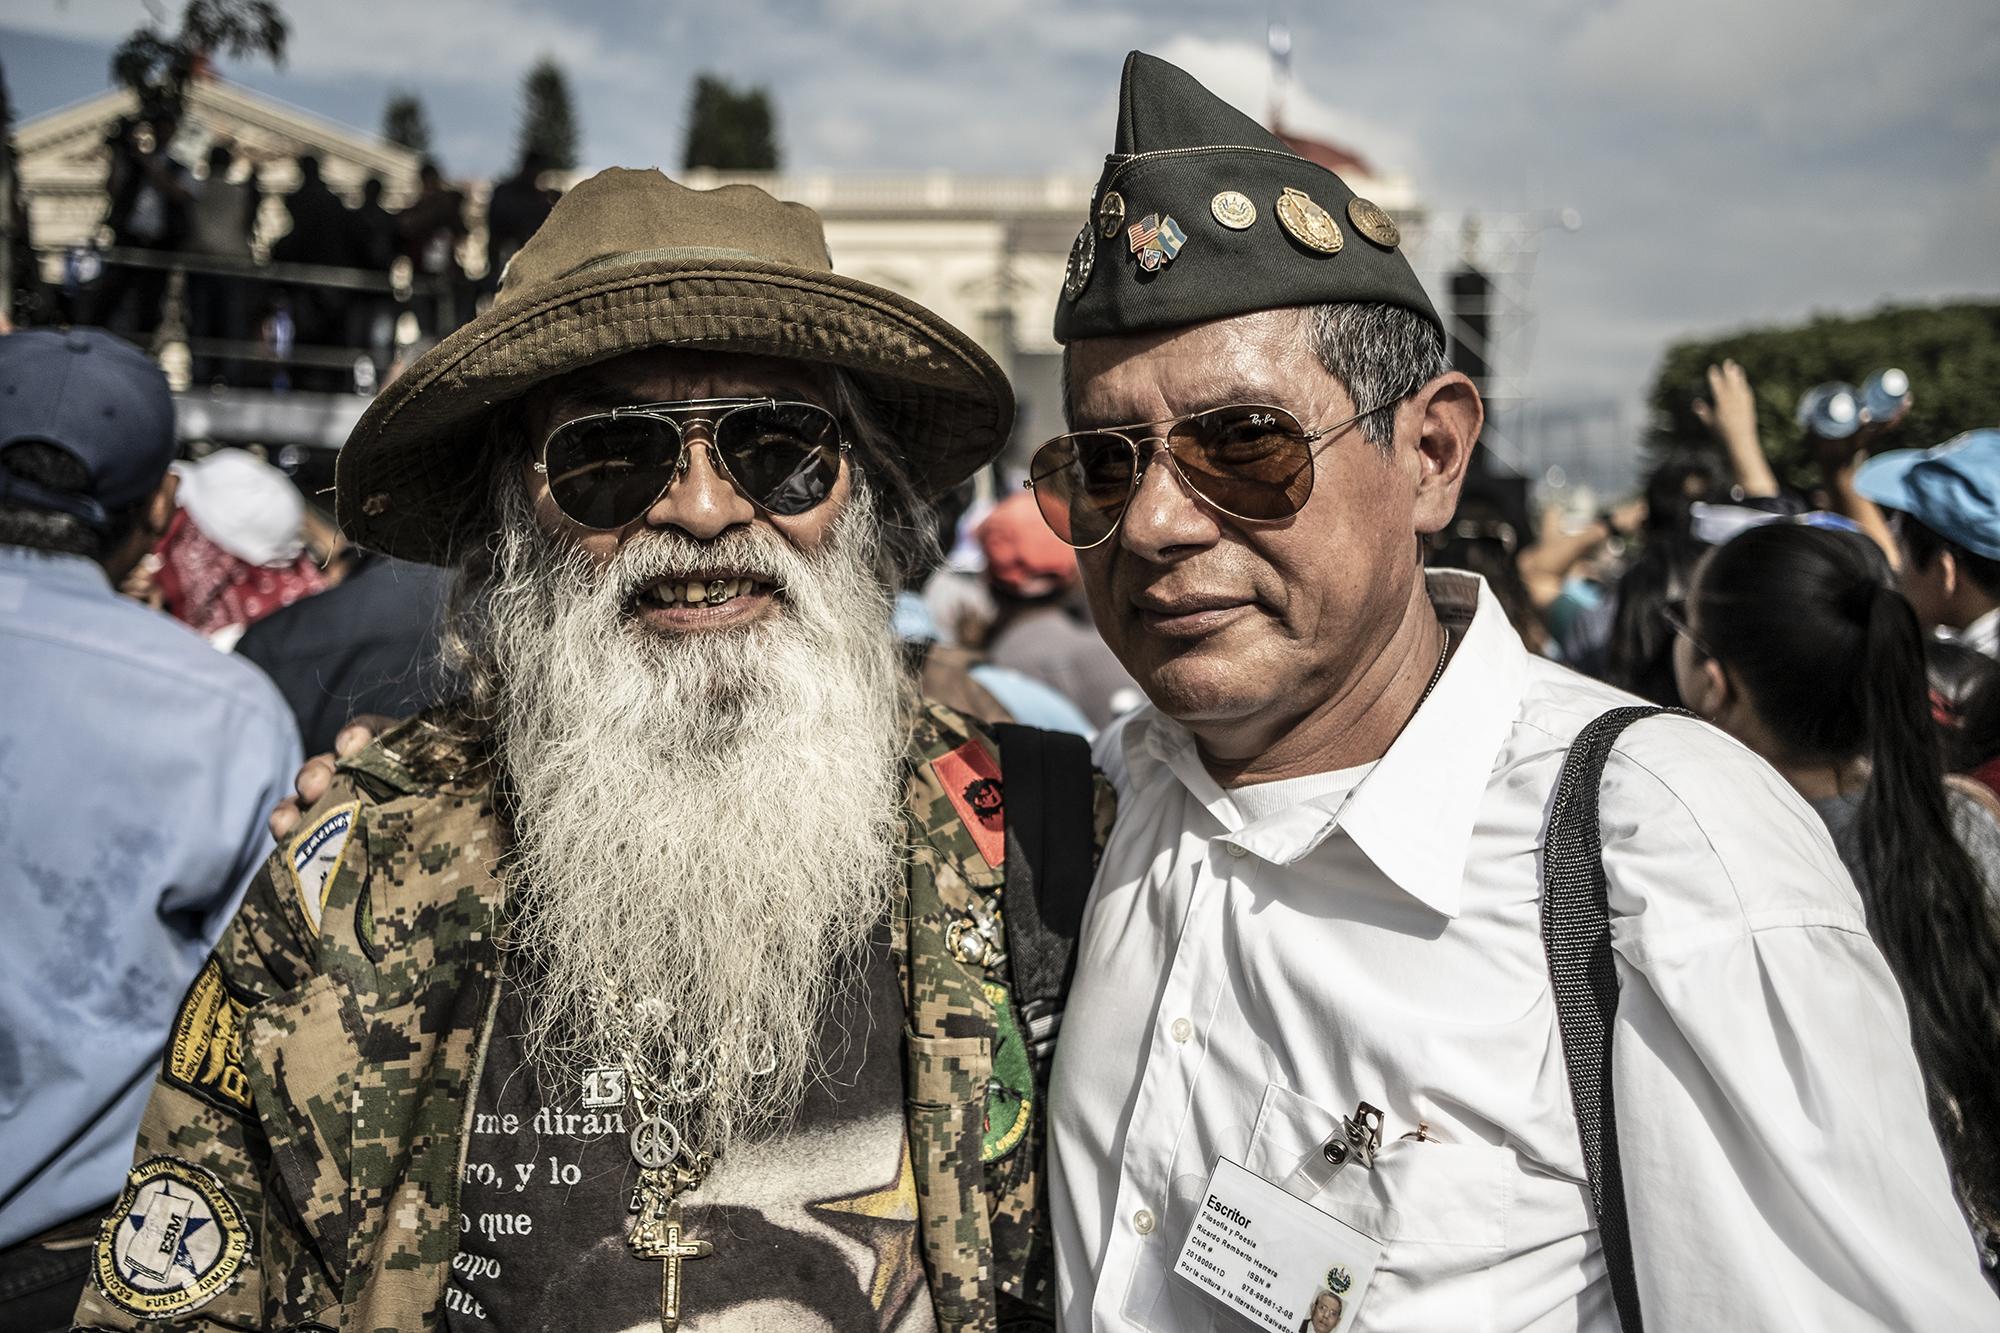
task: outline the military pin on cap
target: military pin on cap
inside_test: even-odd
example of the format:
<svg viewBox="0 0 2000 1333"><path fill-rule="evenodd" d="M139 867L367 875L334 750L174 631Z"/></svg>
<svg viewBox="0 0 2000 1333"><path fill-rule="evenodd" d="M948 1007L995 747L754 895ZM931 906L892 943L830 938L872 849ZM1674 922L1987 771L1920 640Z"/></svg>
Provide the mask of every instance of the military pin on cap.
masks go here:
<svg viewBox="0 0 2000 1333"><path fill-rule="evenodd" d="M1347 208L1348 217L1358 233L1370 241L1385 248L1394 248L1399 244L1400 236L1399 229L1387 213L1372 201L1357 196L1350 201Z"/></svg>
<svg viewBox="0 0 2000 1333"><path fill-rule="evenodd" d="M1080 229L1074 242L1068 259L1063 285L1063 295L1072 302L1078 299L1089 282L1094 262L1095 233L1091 224L1087 221Z"/></svg>
<svg viewBox="0 0 2000 1333"><path fill-rule="evenodd" d="M1248 196L1236 190L1225 190L1214 195L1211 201L1211 212L1218 223L1232 230L1246 230L1255 223L1257 214L1255 206Z"/></svg>
<svg viewBox="0 0 2000 1333"><path fill-rule="evenodd" d="M1127 229L1128 244L1141 269L1149 273L1157 272L1176 257L1186 242L1186 235L1172 216L1167 214L1150 214Z"/></svg>
<svg viewBox="0 0 2000 1333"><path fill-rule="evenodd" d="M1109 239L1115 237L1123 224L1126 214L1126 205L1121 194L1113 189L1105 193L1100 201L1098 211L1098 225L1104 238Z"/></svg>
<svg viewBox="0 0 2000 1333"><path fill-rule="evenodd" d="M1329 255L1339 253L1344 243L1344 238L1333 218L1319 205L1303 192L1287 186L1275 205L1281 227L1295 240L1308 248Z"/></svg>

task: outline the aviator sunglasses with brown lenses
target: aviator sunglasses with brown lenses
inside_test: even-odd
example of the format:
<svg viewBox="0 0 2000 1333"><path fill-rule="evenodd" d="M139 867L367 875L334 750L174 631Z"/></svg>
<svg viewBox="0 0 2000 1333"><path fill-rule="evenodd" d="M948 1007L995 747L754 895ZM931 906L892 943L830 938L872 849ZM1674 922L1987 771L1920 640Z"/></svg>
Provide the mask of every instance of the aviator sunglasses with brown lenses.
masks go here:
<svg viewBox="0 0 2000 1333"><path fill-rule="evenodd" d="M560 423L547 436L535 469L546 476L551 498L564 515L580 526L600 530L618 529L642 517L687 469L692 428L705 426L712 464L737 491L765 512L782 516L799 515L825 501L837 482L847 445L837 416L817 404L761 398L722 398L639 404L581 416Z"/></svg>
<svg viewBox="0 0 2000 1333"><path fill-rule="evenodd" d="M1091 549L1111 538L1139 486L1155 443L1163 449L1179 481L1211 507L1228 516L1251 522L1275 522L1297 515L1312 494L1315 455L1349 426L1399 403L1403 395L1319 429L1309 431L1286 409L1260 404L1232 404L1179 418L1070 433L1051 439L1034 454L1025 487L1034 493L1041 514L1058 539L1077 549Z"/></svg>

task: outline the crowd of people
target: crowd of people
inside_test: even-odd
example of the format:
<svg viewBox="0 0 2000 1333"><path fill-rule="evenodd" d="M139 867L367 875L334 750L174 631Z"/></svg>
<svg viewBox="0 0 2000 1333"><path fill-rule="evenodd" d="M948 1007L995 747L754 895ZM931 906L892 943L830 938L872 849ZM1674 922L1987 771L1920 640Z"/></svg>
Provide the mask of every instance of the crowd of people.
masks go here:
<svg viewBox="0 0 2000 1333"><path fill-rule="evenodd" d="M112 249L83 269L84 254L72 257L62 311L76 323L106 327L144 343L161 323L171 272L185 271L184 316L196 382L258 387L352 388L353 369L327 358L301 362L297 348L366 354L372 368L363 389L388 372L396 350L396 316L413 314L422 340L440 338L471 316L479 299L490 296L507 261L547 215L555 195L540 184L547 164L531 156L493 190L488 206L485 263L480 279L469 279L460 254L468 234L467 199L429 159L420 164L417 195L398 211L383 206L384 180L370 176L352 203L327 184L315 155L254 161L228 142L211 142L197 164L176 157L180 123L166 115L119 120L107 138L107 209L103 224ZM279 199L285 220L265 247L269 264L253 263L263 200ZM259 185L283 162L297 182L285 191Z"/></svg>
<svg viewBox="0 0 2000 1333"><path fill-rule="evenodd" d="M971 339L915 302L832 271L817 217L746 186L691 191L656 171L610 169L549 209L527 163L493 211L523 228L491 303L374 399L342 450L331 525L250 452L177 459L173 407L159 369L97 328L0 335L0 1327L663 1329L1937 1329L1999 1325L2000 1270L2000 429L1896 440L1901 410L1819 442L1817 485L1781 486L1759 436L1748 375L1733 362L1709 373L1711 446L1662 460L1638 497L1581 524L1551 513L1532 535L1477 498L1462 502L1484 416L1391 220L1165 61L1128 58L1114 149L1081 224L1056 312L1069 428L1035 451L1026 490L967 509L1014 418L1001 368ZM275 258L323 264L404 232L378 208L347 209L314 173ZM151 231L178 177L156 160L119 224L160 235L229 235L256 191L219 194L190 232Z"/></svg>

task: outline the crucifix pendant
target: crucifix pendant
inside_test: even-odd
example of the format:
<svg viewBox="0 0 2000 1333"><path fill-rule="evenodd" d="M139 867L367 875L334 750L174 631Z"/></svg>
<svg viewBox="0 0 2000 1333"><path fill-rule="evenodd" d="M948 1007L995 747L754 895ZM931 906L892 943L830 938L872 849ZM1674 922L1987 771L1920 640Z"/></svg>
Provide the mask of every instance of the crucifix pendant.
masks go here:
<svg viewBox="0 0 2000 1333"><path fill-rule="evenodd" d="M673 1196L643 1186L641 1212L628 1237L628 1244L637 1257L663 1261L660 1318L662 1333L676 1333L680 1324L681 1267L683 1260L707 1257L714 1249L708 1241L683 1238L684 1225L679 1202Z"/></svg>

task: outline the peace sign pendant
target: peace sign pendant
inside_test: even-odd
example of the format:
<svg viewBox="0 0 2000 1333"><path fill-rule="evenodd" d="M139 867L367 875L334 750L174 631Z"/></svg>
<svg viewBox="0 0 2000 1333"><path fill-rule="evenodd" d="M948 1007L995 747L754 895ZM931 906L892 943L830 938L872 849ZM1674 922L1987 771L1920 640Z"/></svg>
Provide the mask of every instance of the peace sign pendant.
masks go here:
<svg viewBox="0 0 2000 1333"><path fill-rule="evenodd" d="M658 1171L668 1168L680 1154L683 1144L682 1136L676 1126L662 1114L657 1112L635 1124L629 1134L628 1144L632 1157L642 1168Z"/></svg>

